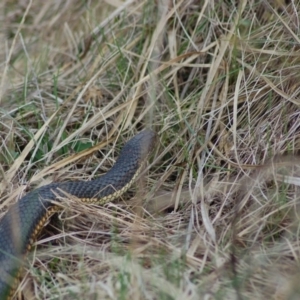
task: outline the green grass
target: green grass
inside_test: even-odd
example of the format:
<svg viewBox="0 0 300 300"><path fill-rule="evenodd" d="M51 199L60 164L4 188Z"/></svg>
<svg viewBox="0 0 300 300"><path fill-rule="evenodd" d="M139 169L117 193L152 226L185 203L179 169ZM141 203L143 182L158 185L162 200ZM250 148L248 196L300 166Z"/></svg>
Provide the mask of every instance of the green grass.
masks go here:
<svg viewBox="0 0 300 300"><path fill-rule="evenodd" d="M29 190L54 181L87 180L107 172L114 163L123 144L136 133L148 126L159 134L159 142L150 160L148 170L131 191L117 202L103 207L82 205L71 199L62 200L63 211L58 215L59 221L46 226L26 267L15 299L69 299L297 299L299 294L299 147L299 97L300 66L298 27L299 3L290 1L240 1L238 8L230 1L135 1L74 1L70 2L60 1L50 4L44 1L25 2L29 11L17 1L2 4L5 25L1 30L3 43L0 49L1 72L0 123L1 148L0 153L0 185L2 214L23 192L26 183Z"/></svg>

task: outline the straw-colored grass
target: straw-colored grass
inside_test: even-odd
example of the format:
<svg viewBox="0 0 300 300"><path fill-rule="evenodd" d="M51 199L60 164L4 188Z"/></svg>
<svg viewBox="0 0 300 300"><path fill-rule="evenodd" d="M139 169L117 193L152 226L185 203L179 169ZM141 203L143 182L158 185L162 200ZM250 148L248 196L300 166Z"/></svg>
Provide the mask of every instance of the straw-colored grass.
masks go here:
<svg viewBox="0 0 300 300"><path fill-rule="evenodd" d="M28 191L54 181L87 180L104 173L113 165L123 144L137 132L148 126L158 133L159 141L145 173L128 193L118 201L101 207L96 205L86 206L71 199L61 199L63 210L48 223L29 256L14 298L37 299L189 299L299 299L300 262L299 206L300 162L299 153L300 100L299 3L294 0L261 0L221 1L170 0L32 1L11 0L1 2L0 89L0 165L1 217L8 207Z"/></svg>

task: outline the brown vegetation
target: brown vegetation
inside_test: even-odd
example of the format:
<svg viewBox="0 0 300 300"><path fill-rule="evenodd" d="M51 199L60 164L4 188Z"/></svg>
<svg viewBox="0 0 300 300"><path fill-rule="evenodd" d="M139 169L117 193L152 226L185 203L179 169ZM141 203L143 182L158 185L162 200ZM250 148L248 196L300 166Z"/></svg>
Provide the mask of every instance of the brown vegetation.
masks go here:
<svg viewBox="0 0 300 300"><path fill-rule="evenodd" d="M88 180L107 171L113 164L122 145L139 130L149 126L159 133L159 143L146 172L132 191L117 202L100 207L95 205L86 206L71 199L63 200L64 210L46 227L28 264L16 294L16 300L23 295L27 299L297 299L300 293L299 250L299 176L300 76L300 4L293 0L244 0L240 1L152 0L50 1L8 0L2 2L0 60L0 135L1 207L3 215L9 205L25 192L53 181Z"/></svg>

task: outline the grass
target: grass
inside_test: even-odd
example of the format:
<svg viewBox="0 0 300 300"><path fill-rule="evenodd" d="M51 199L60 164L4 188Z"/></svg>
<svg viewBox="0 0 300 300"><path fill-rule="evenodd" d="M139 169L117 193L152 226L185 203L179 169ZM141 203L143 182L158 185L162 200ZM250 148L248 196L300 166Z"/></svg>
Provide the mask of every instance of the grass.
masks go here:
<svg viewBox="0 0 300 300"><path fill-rule="evenodd" d="M0 130L1 214L25 192L54 181L88 180L109 170L114 163L123 144L138 131L148 126L158 133L159 141L145 174L130 192L116 202L100 207L96 205L86 206L71 199L62 199L63 210L46 226L29 258L14 299L70 299L266 299L298 299L299 295L299 140L299 84L300 80L299 23L300 5L294 0L280 1L243 0L236 6L233 1L66 1L11 1L3 2L0 56Z"/></svg>

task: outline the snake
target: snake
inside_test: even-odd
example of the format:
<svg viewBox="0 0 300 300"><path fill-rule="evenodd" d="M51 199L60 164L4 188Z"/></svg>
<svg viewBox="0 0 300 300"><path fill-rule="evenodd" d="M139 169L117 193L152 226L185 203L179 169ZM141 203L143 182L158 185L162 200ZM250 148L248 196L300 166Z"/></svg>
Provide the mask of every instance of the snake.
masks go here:
<svg viewBox="0 0 300 300"><path fill-rule="evenodd" d="M36 189L28 193L19 200L15 204L11 205L4 216L0 221L0 299L11 299L17 287L17 283L22 269L24 259L32 247L42 229L53 214L61 209L59 203L66 195L70 195L78 199L85 204L94 204L103 205L116 199L128 190L140 174L144 167L156 143L157 136L155 132L149 129L145 129L129 140L123 147L117 160L111 169L105 174L97 178L90 181L76 181L54 182Z"/></svg>

